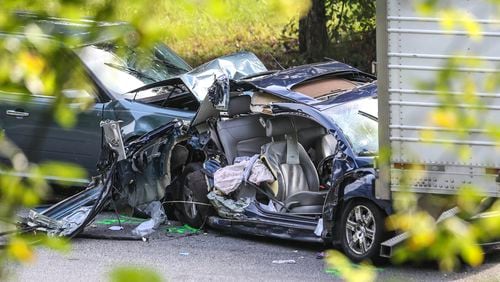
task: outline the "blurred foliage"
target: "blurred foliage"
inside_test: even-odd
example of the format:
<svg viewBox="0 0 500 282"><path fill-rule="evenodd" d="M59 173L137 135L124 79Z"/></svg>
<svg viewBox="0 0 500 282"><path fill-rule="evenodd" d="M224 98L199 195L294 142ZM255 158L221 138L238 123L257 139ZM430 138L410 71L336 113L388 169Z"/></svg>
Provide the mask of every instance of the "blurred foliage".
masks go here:
<svg viewBox="0 0 500 282"><path fill-rule="evenodd" d="M110 274L110 281L115 282L135 282L139 281L158 282L164 281L156 272L150 269L141 267L118 267L113 270Z"/></svg>
<svg viewBox="0 0 500 282"><path fill-rule="evenodd" d="M75 165L53 162L42 163L37 165L29 163L23 153L3 135L0 141L0 156L11 160L11 165L0 164L0 170L4 173L0 175L0 233L11 233L11 235L1 242L6 245L6 249L0 251L0 279L5 276L3 265L8 260L23 262L29 262L34 260L32 245L39 244L57 250L68 250L69 246L65 239L48 237L42 234L38 235L20 234L16 232L16 213L23 208L31 208L39 204L41 197L46 196L49 190L49 186L43 176L50 172L51 175L63 177L75 177L86 178L86 172L79 167ZM30 177L20 177L24 174L28 174Z"/></svg>
<svg viewBox="0 0 500 282"><path fill-rule="evenodd" d="M14 11L27 10L46 16L66 18L70 20L85 18L106 21L120 20L130 22L135 30L120 39L127 45L147 47L158 41L164 41L194 66L215 57L239 50L249 50L255 52L276 68L272 59L273 55L286 66L302 63L297 44L298 19L309 8L309 1L273 0L240 1L234 0L169 0L152 2L125 0L84 0L3 1L0 13L0 31L15 32L28 36L26 45L18 41L1 39L0 44L0 85L2 91L50 95L56 99L47 118L54 118L61 126L70 127L75 124L77 111L90 107L90 101L77 101L60 93L72 83L71 88L86 88L85 81L81 80L81 69L68 67L72 62L60 58L69 58L61 46L40 39L43 32L39 25L25 22L15 15ZM461 258L473 267L483 262L483 254L475 243L490 239L490 234L499 234L500 222L490 218L480 218L470 223L463 220L475 212L482 197L477 187L465 187L453 200L463 209L460 214L438 222L435 218L417 207L418 198L412 193L406 192L395 195L395 206L399 212L388 220L388 227L395 230L408 231L411 236L406 245L397 250L395 258L398 262L430 258L438 260L443 270L453 269ZM49 189L43 178L44 173L56 173L63 177L84 177L81 169L65 164L48 163L38 165L30 164L20 150L5 137L1 135L0 154L10 160L10 164L1 168L13 174L0 176L0 231L8 231L14 227L12 220L20 207L33 207ZM328 56L368 71L375 54L375 3L369 0L335 1L326 1L330 46ZM440 72L436 85L422 84L425 89L438 89L443 107L429 118L430 122L441 127L458 129L459 136L466 138L467 129L478 125L479 113L463 112L457 105L464 102L476 104L479 112L482 106L481 100L477 98L478 86L467 74L454 71L457 67L472 67L480 65L480 61L467 61L458 53L456 59L450 60L446 70ZM444 19L441 24L444 29L462 28L467 31L472 40L481 40L480 28L470 14L461 10L441 9L437 0L419 1L418 10L427 16L439 13ZM8 246L0 256L0 277L3 262L8 258L20 261L34 260L31 244L36 242L57 249L67 249L68 245L60 239L16 235L9 238ZM346 280L372 280L375 275L373 269L368 266L353 266L338 253L330 252L327 258L328 265L338 270ZM154 272L130 268L120 268L110 274L113 281L162 281ZM500 130L497 124L482 121L481 124L495 141L500 138ZM463 96L449 95L449 80L461 81L464 92ZM82 43L81 39L58 34L57 41L69 46L76 46ZM498 74L492 74L482 87L486 90L498 89ZM70 102L82 105L76 112L66 107ZM489 210L500 211L500 204L496 201ZM24 179L17 175L28 172L34 176ZM96 30L86 40L103 35ZM427 132L422 137L430 138L434 132ZM465 148L461 154L465 158L469 153ZM22 94L17 99L27 99ZM500 0L493 1L500 6Z"/></svg>
<svg viewBox="0 0 500 282"><path fill-rule="evenodd" d="M329 36L333 42L339 42L344 38L352 36L354 32L367 32L374 31L376 26L375 17L375 1L371 0L358 0L350 1L344 0L340 1L330 0L326 2L327 9L327 13L329 20L327 24L329 32Z"/></svg>
<svg viewBox="0 0 500 282"><path fill-rule="evenodd" d="M359 282L374 281L377 275L375 267L369 264L364 263L358 264L354 264L346 257L341 253L335 250L331 250L326 253L325 259L327 272L328 273L341 278L346 281L351 282Z"/></svg>

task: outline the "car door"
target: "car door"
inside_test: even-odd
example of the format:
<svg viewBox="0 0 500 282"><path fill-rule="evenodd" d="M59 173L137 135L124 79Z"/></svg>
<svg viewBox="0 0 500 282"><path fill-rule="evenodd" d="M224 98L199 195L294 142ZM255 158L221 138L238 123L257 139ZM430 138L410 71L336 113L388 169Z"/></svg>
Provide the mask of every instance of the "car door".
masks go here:
<svg viewBox="0 0 500 282"><path fill-rule="evenodd" d="M1 101L0 109L1 125L7 137L17 145L26 155L31 162L56 161L68 162L78 164L87 170L90 176L96 174L96 166L101 149L101 131L99 124L102 119L103 104L97 93L97 88L87 75L83 68L79 68L79 83L65 82L62 91L53 95L9 93L4 92L0 96ZM66 127L54 120L58 95L68 101L64 106L66 110L76 113L76 121L73 127ZM60 60L55 63L65 63L74 68L79 61L72 58L71 63L66 60ZM91 106L82 111L81 109L90 102ZM75 179L72 181L85 182L85 179Z"/></svg>
<svg viewBox="0 0 500 282"><path fill-rule="evenodd" d="M96 103L89 109L77 115L77 122L73 127L67 128L63 127L53 119L53 106L55 98L47 96L32 96L27 102L5 101L2 105L2 110L1 114L4 125L5 134L11 140L23 151L31 162L37 163L48 160L70 162L83 166L91 175L96 173L96 165L101 147L101 130L99 126L102 115L102 103ZM66 106L73 109L79 108L79 104L70 104Z"/></svg>

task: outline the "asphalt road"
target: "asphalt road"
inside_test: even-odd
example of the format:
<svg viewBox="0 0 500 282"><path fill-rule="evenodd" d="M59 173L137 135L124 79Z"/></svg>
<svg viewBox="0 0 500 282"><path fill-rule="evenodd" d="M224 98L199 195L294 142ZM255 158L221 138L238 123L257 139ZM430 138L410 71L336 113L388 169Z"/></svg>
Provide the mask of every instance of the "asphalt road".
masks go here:
<svg viewBox="0 0 500 282"><path fill-rule="evenodd" d="M37 249L37 258L34 263L10 267L12 274L10 281L107 281L109 273L116 266L132 266L147 267L153 269L162 275L166 281L322 281L340 280L335 275L326 273L323 260L316 258L318 252L322 250L322 246L318 245L251 237L238 237L212 230L189 236L165 231L167 227L163 226L148 242L101 239L74 238L71 252L63 254L41 248ZM500 250L488 255L485 264L477 269L466 268L458 272L446 274L440 273L433 264L396 266L388 264L378 267L378 277L380 281L444 281L456 280L479 281L500 281ZM130 233L130 228L120 231L111 231L106 229L114 223L107 222L102 226L93 226L86 234L107 234ZM296 264L275 264L273 260L294 260Z"/></svg>

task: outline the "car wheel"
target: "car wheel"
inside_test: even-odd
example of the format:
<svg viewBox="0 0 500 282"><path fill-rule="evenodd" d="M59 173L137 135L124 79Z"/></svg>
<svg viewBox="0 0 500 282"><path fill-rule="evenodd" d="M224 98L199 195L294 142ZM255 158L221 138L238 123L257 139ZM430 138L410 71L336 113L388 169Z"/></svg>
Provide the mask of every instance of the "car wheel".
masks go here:
<svg viewBox="0 0 500 282"><path fill-rule="evenodd" d="M340 231L341 241L341 246L344 252L352 261L357 262L378 257L380 246L384 232L384 217L382 211L372 202L365 200L359 200L355 199L347 203L341 218L341 227Z"/></svg>
<svg viewBox="0 0 500 282"><path fill-rule="evenodd" d="M210 203L207 197L208 189L204 173L201 171L202 165L198 163L193 163L186 166L183 174L184 176L181 183L180 199L183 203L180 204L181 220L193 227L198 228L202 226L208 216L211 214L212 210Z"/></svg>

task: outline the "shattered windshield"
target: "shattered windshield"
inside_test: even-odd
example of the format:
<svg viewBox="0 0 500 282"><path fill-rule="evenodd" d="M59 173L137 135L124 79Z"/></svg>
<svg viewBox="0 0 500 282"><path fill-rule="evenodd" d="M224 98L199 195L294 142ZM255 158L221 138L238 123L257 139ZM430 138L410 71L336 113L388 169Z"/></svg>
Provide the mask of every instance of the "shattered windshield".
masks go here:
<svg viewBox="0 0 500 282"><path fill-rule="evenodd" d="M333 120L342 130L351 144L355 153L360 156L369 156L376 155L378 151L378 124L377 120L378 114L378 106L377 99L371 98L366 98L349 102L326 109L322 112Z"/></svg>
<svg viewBox="0 0 500 282"><path fill-rule="evenodd" d="M168 79L185 73L192 68L164 44L158 44L151 50L135 49L108 43L107 44L91 45L80 48L75 51L85 64L105 86L109 90L116 94L123 94L148 84ZM150 95L155 95L150 90Z"/></svg>

